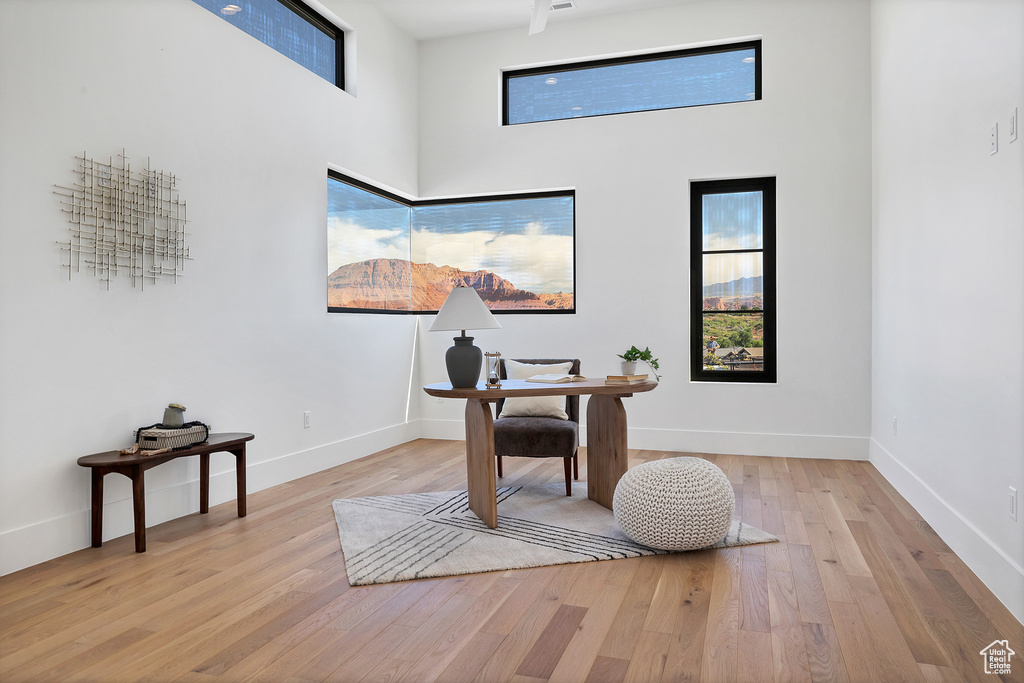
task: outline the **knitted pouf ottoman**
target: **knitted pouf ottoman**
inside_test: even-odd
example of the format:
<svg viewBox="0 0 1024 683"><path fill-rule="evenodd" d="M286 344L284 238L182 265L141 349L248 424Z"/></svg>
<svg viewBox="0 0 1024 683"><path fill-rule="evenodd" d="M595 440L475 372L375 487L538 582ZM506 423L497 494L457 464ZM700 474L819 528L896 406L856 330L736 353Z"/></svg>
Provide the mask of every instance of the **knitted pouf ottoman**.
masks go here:
<svg viewBox="0 0 1024 683"><path fill-rule="evenodd" d="M703 459L690 457L679 457L647 462L628 470L617 484L613 498L613 510L616 521L624 533L635 542L654 548L668 550L687 550L705 547L721 541L729 529L735 505L734 492L726 475L719 467Z"/></svg>

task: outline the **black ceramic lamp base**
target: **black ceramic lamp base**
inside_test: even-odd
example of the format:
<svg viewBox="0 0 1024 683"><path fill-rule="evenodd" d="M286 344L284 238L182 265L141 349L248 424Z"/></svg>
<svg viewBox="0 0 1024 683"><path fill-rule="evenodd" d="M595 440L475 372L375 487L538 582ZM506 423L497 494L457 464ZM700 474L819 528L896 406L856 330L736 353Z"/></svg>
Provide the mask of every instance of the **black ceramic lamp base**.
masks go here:
<svg viewBox="0 0 1024 683"><path fill-rule="evenodd" d="M473 344L473 337L460 336L454 338L455 345L449 348L446 353L446 365L449 378L453 388L471 388L476 386L479 380L482 368L483 352Z"/></svg>

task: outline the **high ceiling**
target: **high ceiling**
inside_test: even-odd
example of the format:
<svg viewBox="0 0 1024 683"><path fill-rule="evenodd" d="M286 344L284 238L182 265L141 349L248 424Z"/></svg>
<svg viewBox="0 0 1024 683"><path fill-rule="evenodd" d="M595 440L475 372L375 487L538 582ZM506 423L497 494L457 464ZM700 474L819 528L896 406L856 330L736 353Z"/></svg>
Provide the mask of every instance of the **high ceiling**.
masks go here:
<svg viewBox="0 0 1024 683"><path fill-rule="evenodd" d="M422 40L508 28L521 27L525 36L529 28L532 10L532 0L363 0L373 3L398 26L414 38ZM676 4L690 0L574 0L575 8L554 10L549 13L547 25L594 16Z"/></svg>

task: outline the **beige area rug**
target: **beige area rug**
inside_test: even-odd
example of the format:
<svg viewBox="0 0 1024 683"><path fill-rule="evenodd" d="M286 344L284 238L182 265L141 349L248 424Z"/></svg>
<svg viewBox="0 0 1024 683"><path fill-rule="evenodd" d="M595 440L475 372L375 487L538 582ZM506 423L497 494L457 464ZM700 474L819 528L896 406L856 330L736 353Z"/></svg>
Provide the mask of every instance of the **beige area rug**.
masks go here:
<svg viewBox="0 0 1024 683"><path fill-rule="evenodd" d="M350 585L369 585L416 579L663 554L669 553L633 543L617 526L612 511L587 499L586 483L573 483L573 496L564 496L564 483L498 488L498 528L489 529L468 509L467 492L437 492L334 500L333 505ZM711 547L727 547L779 541L776 537L735 519L725 538Z"/></svg>

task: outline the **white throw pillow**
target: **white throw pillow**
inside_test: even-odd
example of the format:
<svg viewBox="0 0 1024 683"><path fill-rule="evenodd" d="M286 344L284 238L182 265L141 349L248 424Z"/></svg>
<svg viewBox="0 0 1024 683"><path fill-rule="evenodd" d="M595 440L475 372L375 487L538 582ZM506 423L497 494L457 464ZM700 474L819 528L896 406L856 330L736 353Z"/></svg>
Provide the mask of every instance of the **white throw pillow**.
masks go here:
<svg viewBox="0 0 1024 683"><path fill-rule="evenodd" d="M565 396L544 396L542 397L510 398L505 401L499 418L508 417L551 417L564 420L568 419L565 409ZM553 373L558 374L569 374L572 362L545 365L522 363L505 358L504 362L507 376L511 380L523 380L536 375Z"/></svg>

